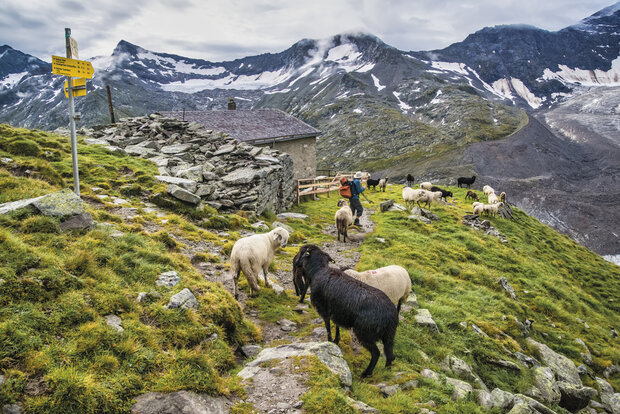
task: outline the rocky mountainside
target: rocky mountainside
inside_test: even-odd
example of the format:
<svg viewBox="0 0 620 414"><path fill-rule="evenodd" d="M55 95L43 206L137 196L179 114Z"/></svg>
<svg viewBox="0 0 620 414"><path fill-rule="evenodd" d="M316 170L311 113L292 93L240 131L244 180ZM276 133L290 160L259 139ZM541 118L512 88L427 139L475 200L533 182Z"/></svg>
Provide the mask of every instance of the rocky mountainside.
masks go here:
<svg viewBox="0 0 620 414"><path fill-rule="evenodd" d="M280 53L270 53L223 62L215 62L150 51L121 40L111 55L91 59L96 71L87 96L77 99L76 107L82 114L82 125L107 123L108 113L105 86L110 85L117 117L142 116L155 111L224 109L229 96L235 96L238 109L274 107L291 113L324 132L318 143L317 159L321 168L348 169L363 168L398 179L410 172L434 180L448 180L460 175L476 173L479 164L461 162L471 144L507 137L527 123L526 115L520 108L546 113L538 119L549 124L554 133L580 142L590 157L566 159L563 152L549 152L550 165L568 162L577 170L591 167L578 163L607 158L596 141L620 142L618 107L620 96L616 91L620 83L620 2L556 33L525 26L500 26L485 28L442 50L419 52L401 51L368 34L342 34L320 40L303 39ZM4 45L0 50L0 121L22 126L51 129L67 124L66 101L61 90L63 79L50 73L50 65ZM570 226L565 220L569 213L565 205L558 205L556 227ZM588 242L600 236L592 234L581 237L588 247L607 246L614 241ZM600 225L599 218L589 215L583 218L591 227ZM510 179L509 173L500 171L497 180ZM619 193L613 180L606 192ZM579 233L581 229L571 228L569 234ZM535 216L539 209L529 209ZM520 203L526 198L513 198Z"/></svg>

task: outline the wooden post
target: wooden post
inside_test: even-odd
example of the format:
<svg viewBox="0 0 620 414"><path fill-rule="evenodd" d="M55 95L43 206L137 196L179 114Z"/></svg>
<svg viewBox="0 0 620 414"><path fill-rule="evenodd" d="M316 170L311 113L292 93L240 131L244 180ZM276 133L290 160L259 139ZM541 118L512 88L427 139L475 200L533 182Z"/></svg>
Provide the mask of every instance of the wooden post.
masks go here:
<svg viewBox="0 0 620 414"><path fill-rule="evenodd" d="M107 96L108 100L109 111L111 120L111 123L114 124L115 122L115 117L113 107L111 94L111 90L109 85L106 85Z"/></svg>
<svg viewBox="0 0 620 414"><path fill-rule="evenodd" d="M76 133L76 117L74 105L73 86L73 81L71 76L67 76L68 90L69 115L72 159L74 191L77 196L80 196L79 172L78 166L77 142ZM71 28L65 28L66 50L66 58L72 58L71 45L70 46Z"/></svg>
<svg viewBox="0 0 620 414"><path fill-rule="evenodd" d="M300 181L302 181L298 179L297 182L297 204L299 207L300 201L300 190L299 185L300 187Z"/></svg>

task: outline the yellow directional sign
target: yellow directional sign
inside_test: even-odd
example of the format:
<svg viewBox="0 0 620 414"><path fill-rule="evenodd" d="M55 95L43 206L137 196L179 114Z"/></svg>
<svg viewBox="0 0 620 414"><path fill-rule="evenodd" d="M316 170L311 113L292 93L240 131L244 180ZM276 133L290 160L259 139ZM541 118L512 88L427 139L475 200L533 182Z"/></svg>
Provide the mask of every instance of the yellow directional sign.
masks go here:
<svg viewBox="0 0 620 414"><path fill-rule="evenodd" d="M54 74L74 77L82 77L91 79L94 73L94 70L90 62L56 56L52 56L52 71Z"/></svg>
<svg viewBox="0 0 620 414"><path fill-rule="evenodd" d="M86 79L84 78L74 78L72 82L73 86L73 96L75 97L84 96L87 94L86 87ZM68 98L68 81L65 81L64 86L64 92L66 97Z"/></svg>

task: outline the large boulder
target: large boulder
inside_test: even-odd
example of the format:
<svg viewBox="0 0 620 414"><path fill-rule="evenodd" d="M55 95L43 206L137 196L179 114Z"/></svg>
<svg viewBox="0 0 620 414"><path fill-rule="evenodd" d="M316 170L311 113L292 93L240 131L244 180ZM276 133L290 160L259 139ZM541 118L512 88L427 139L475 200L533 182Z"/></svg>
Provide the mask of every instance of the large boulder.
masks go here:
<svg viewBox="0 0 620 414"><path fill-rule="evenodd" d="M178 308L188 309L190 308L197 309L199 305L197 300L190 290L186 288L171 297L167 306L169 309Z"/></svg>
<svg viewBox="0 0 620 414"><path fill-rule="evenodd" d="M201 198L193 193L178 186L173 184L167 185L167 193L176 198L182 201L192 204L200 204Z"/></svg>
<svg viewBox="0 0 620 414"><path fill-rule="evenodd" d="M561 395L552 370L548 367L538 367L533 370L534 382L533 388L528 391L527 395L532 397L545 403L556 403L560 401Z"/></svg>
<svg viewBox="0 0 620 414"><path fill-rule="evenodd" d="M352 375L340 349L337 345L331 342L309 342L305 343L295 343L277 346L278 347L263 349L254 360L245 366L238 374L241 378L246 379L252 378L260 369L260 365L271 360L279 360L294 357L299 357L315 355L330 371L339 377L340 381L343 386L351 386L352 382Z"/></svg>
<svg viewBox="0 0 620 414"><path fill-rule="evenodd" d="M570 359L554 351L546 345L538 342L528 337L527 342L538 349L543 363L550 367L557 377L558 381L564 381L577 386L581 387L582 383L576 366Z"/></svg>
<svg viewBox="0 0 620 414"><path fill-rule="evenodd" d="M438 326L433 319L431 313L426 309L418 309L415 318L416 322L420 325L429 327L433 332L439 332Z"/></svg>
<svg viewBox="0 0 620 414"><path fill-rule="evenodd" d="M602 404L606 407L607 411L611 412L613 414L620 414L620 393L615 393L611 385L606 381L600 377L596 377L596 380L599 386L600 391L599 393Z"/></svg>
<svg viewBox="0 0 620 414"><path fill-rule="evenodd" d="M558 381L557 384L561 395L561 399L559 403L560 406L570 411L574 412L586 407L587 407L591 399L597 396L597 391L589 387L578 386L572 383L564 381Z"/></svg>
<svg viewBox="0 0 620 414"><path fill-rule="evenodd" d="M131 408L132 414L175 414L179 413L196 414L224 414L229 413L229 402L226 398L220 397L212 397L187 391L177 391L179 392L167 393L152 392L136 397L136 402Z"/></svg>

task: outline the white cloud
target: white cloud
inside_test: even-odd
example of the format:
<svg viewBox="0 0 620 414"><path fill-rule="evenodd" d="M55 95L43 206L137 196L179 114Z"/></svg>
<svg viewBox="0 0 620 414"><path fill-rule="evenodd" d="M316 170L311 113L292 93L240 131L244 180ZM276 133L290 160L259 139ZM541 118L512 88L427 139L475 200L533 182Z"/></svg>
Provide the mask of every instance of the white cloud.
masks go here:
<svg viewBox="0 0 620 414"><path fill-rule="evenodd" d="M92 0L86 3L69 0L3 0L0 6L0 37L2 43L49 61L50 54L64 54L64 27L71 27L80 45L81 58L109 54L120 39L124 39L153 51L170 53L217 62L268 52L280 52L303 38L321 39L343 32L360 31L374 34L387 43L403 50L428 50L442 48L465 38L468 34L487 26L522 23L555 31L575 23L610 4L610 0L546 0L505 0L501 1L477 0L315 0L311 2L292 2L288 0L224 0L135 0L131 2L116 0Z"/></svg>

